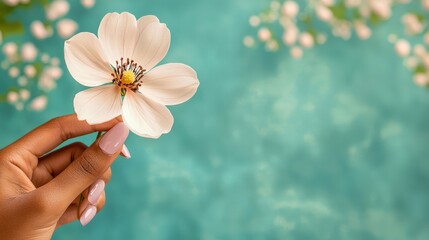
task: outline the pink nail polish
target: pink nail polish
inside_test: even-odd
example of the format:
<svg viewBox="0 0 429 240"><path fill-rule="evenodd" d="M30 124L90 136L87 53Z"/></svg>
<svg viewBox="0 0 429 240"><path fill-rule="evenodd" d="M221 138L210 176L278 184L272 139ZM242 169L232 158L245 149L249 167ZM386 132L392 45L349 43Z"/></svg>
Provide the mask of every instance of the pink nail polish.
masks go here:
<svg viewBox="0 0 429 240"><path fill-rule="evenodd" d="M105 183L103 180L99 179L91 186L89 191L88 198L89 203L95 205L102 194L105 187Z"/></svg>
<svg viewBox="0 0 429 240"><path fill-rule="evenodd" d="M128 149L124 143L122 150L122 154L123 154L125 158L130 159L131 157L131 155Z"/></svg>
<svg viewBox="0 0 429 240"><path fill-rule="evenodd" d="M89 205L84 211L81 216L79 220L82 226L86 226L94 217L96 215L97 211L96 207L92 205Z"/></svg>
<svg viewBox="0 0 429 240"><path fill-rule="evenodd" d="M111 155L115 153L121 148L122 148L123 144L128 136L129 130L125 124L121 122L117 124L104 135L99 143L99 145L103 152L109 155Z"/></svg>

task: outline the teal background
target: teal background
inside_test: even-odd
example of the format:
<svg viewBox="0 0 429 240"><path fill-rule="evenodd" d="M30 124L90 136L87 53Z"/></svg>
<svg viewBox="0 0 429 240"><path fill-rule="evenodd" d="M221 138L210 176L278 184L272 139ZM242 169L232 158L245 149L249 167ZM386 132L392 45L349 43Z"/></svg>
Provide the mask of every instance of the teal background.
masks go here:
<svg viewBox="0 0 429 240"><path fill-rule="evenodd" d="M80 31L96 32L103 14L113 11L129 11L137 16L155 14L168 25L172 33L171 48L164 62L183 62L197 70L201 84L195 97L184 104L170 108L175 118L174 130L157 140L144 139L131 134L126 143L132 154L132 160L119 159L113 166L113 177L106 190L107 204L89 225L83 228L77 223L60 228L52 238L58 240L81 239L202 239L206 240L233 239L429 239L429 147L429 92L414 85L411 76L387 39L389 32L401 33L400 15L379 26L369 41L361 41L355 38L345 41L331 37L326 44L306 52L302 60L291 60L286 49L276 53L266 53L263 48L247 49L242 44L243 37L255 31L248 26L248 17L265 8L269 1L227 0L183 0L139 1L123 0L119 1L99 1L92 10L86 11L74 1L69 16L79 23ZM84 88L74 81L64 67L65 73L50 97L48 109L43 113L18 112L8 105L0 105L1 121L0 146L5 146L28 131L51 118L73 112L72 101L75 94ZM56 37L40 42L28 35L26 40L34 40L39 48L63 59L63 40ZM26 12L16 15L28 23L43 12L36 9L30 18ZM91 144L95 134L75 140Z"/></svg>

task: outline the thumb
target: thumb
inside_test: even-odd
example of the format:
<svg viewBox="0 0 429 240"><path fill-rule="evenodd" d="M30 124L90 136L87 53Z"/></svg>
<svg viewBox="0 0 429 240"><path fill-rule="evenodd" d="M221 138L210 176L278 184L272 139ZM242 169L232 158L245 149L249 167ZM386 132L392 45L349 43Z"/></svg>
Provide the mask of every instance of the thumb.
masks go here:
<svg viewBox="0 0 429 240"><path fill-rule="evenodd" d="M119 155L122 149L122 147L128 135L129 130L123 122L116 124L116 125L84 151L81 156L74 161L62 172L50 182L42 187L46 194L52 198L54 198L60 206L67 208L73 201L79 195L94 182L101 177Z"/></svg>

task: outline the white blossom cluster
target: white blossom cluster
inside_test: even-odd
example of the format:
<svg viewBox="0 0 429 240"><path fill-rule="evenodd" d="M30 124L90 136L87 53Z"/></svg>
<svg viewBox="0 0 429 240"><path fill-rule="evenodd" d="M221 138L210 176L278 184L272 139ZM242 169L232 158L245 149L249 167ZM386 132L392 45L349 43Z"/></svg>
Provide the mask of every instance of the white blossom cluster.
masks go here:
<svg viewBox="0 0 429 240"><path fill-rule="evenodd" d="M393 43L397 54L404 59L404 64L413 74L413 79L416 85L424 87L429 87L429 28L428 19L426 17L429 11L429 0L421 0L421 7L420 11L415 11L409 12L402 16L402 22L404 29L403 36L399 37L397 35L393 34L389 36L389 41Z"/></svg>
<svg viewBox="0 0 429 240"><path fill-rule="evenodd" d="M308 0L304 1L290 0L273 0L266 11L250 17L249 22L252 27L256 29L256 37L250 36L244 37L243 44L248 47L252 47L262 43L268 51L277 51L282 47L286 47L293 58L302 58L304 48L309 49L318 44L323 44L326 40L329 32L332 36L347 40L351 38L353 34L362 41L370 38L375 27L382 22L390 19L393 13L393 7L400 5L407 5L408 10L401 18L404 28L403 37L399 38L394 34L389 35L389 41L394 44L397 54L403 58L406 66L413 72L413 78L415 83L420 86L429 86L429 28L427 14L429 10L429 0L418 0L414 1L408 0Z"/></svg>
<svg viewBox="0 0 429 240"><path fill-rule="evenodd" d="M56 88L57 82L62 77L62 71L59 58L42 52L36 47L37 41L33 42L18 43L13 41L7 41L7 37L3 39L5 37L0 28L0 41L1 53L5 56L0 63L0 67L9 75L2 77L8 79L9 88L0 90L0 102L6 102L13 106L19 111L24 110L41 111L45 109L48 102L48 93ZM45 19L34 19L27 30L38 40L41 41L53 36L55 31L60 38L68 38L76 32L78 28L78 24L72 19L67 17L70 7L70 3L66 0L54 0L43 6L45 14ZM18 9L22 6L30 4L30 0L0 0L4 5ZM82 7L91 8L95 5L95 0L81 0Z"/></svg>
<svg viewBox="0 0 429 240"><path fill-rule="evenodd" d="M256 46L257 41L263 43L268 51L277 51L282 46L286 46L289 50L292 57L297 58L301 58L303 53L303 49L308 49L317 44L322 44L326 41L329 31L333 36L348 40L355 33L357 37L363 40L368 39L372 33L371 26L390 18L393 5L408 3L409 0L310 0L303 1L285 0L276 0L271 2L270 7L266 10L257 15L250 17L249 22L251 26L257 29L257 37L247 36L244 39L245 46L250 47Z"/></svg>
<svg viewBox="0 0 429 240"><path fill-rule="evenodd" d="M25 106L28 106L30 110L39 111L43 110L46 106L48 100L46 95L56 87L57 81L62 75L62 71L59 66L60 62L58 58L50 56L44 53L40 53L33 43L29 42L19 45L13 42L8 42L2 45L2 51L6 58L0 63L2 69L8 73L10 79L15 86L9 88L4 95L5 100L12 105L18 110L23 110ZM36 94L33 98L32 94Z"/></svg>

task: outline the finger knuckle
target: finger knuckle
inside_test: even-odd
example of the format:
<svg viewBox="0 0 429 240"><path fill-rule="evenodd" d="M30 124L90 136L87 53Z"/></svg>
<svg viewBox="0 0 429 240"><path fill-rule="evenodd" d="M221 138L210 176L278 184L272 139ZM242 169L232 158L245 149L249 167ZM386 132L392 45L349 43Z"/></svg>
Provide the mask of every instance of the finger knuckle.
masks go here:
<svg viewBox="0 0 429 240"><path fill-rule="evenodd" d="M80 157L80 160L78 161L79 167L80 172L84 175L94 176L94 177L98 176L102 174L100 164L95 153L88 151Z"/></svg>
<svg viewBox="0 0 429 240"><path fill-rule="evenodd" d="M65 131L65 127L63 123L63 117L55 117L57 118L53 118L46 123L45 126L46 127L52 128L56 128L60 129L61 136L60 136L63 141L65 141L71 138L70 133L67 132L69 131Z"/></svg>
<svg viewBox="0 0 429 240"><path fill-rule="evenodd" d="M81 142L75 142L71 144L71 148L72 147L75 149L83 151L87 149L87 145Z"/></svg>

